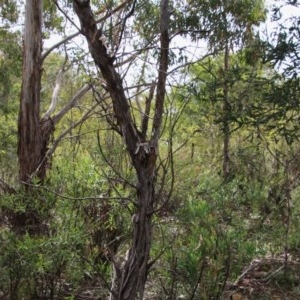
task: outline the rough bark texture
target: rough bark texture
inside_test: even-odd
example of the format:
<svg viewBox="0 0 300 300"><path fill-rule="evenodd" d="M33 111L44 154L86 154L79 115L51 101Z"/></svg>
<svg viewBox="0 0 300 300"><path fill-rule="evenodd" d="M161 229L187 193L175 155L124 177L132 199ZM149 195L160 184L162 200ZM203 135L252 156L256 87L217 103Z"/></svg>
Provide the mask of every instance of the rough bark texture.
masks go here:
<svg viewBox="0 0 300 300"><path fill-rule="evenodd" d="M54 124L50 118L40 119L40 93L41 87L42 65L41 50L42 52L42 1L36 0L27 0L25 10L25 21L23 45L23 59L22 82L18 128L18 133L19 137L18 144L19 172L19 178L20 182L27 184L31 182L34 177L44 180L48 164L46 155L50 138L54 130Z"/></svg>
<svg viewBox="0 0 300 300"><path fill-rule="evenodd" d="M18 125L18 147L19 169L19 179L24 185L29 195L23 198L25 208L27 209L23 212L9 212L10 220L12 227L14 231L23 234L26 232L34 234L46 232L43 227L43 222L37 209L30 204L30 197L32 195L29 183L36 177L44 180L46 160L44 159L49 139L53 130L52 122L40 122L40 93L41 87L42 65L41 55L42 47L42 1L38 0L27 0L25 8L25 21L23 43L23 57L22 84L20 100L20 107Z"/></svg>
<svg viewBox="0 0 300 300"><path fill-rule="evenodd" d="M42 1L38 0L27 0L25 10L25 19L23 61L23 75L20 105L19 121L18 126L19 142L18 146L19 168L19 178L21 182L27 183L31 181L32 175L37 173L42 161L41 153L42 143L42 138L41 129L39 125L40 97L41 79L41 71L42 29Z"/></svg>
<svg viewBox="0 0 300 300"><path fill-rule="evenodd" d="M32 234L44 234L47 229L43 222L44 221L37 208L33 206L30 199L34 195L30 185L33 179L38 178L42 181L44 179L47 167L46 153L50 137L54 129L51 119L40 120L40 93L41 87L42 65L41 53L42 49L42 1L38 0L27 0L25 8L25 20L23 44L23 59L22 82L19 117L18 124L18 148L19 170L19 180L24 186L28 194L23 199L23 203L26 208L24 212L20 212L8 211L11 225L14 231L21 234L29 233Z"/></svg>
<svg viewBox="0 0 300 300"><path fill-rule="evenodd" d="M106 48L101 39L102 33L98 29L91 9L89 0L74 0L74 9L80 20L82 32L86 38L89 46L89 50L96 64L99 68L105 81L112 100L115 115L128 152L130 156L137 175L137 188L136 211L132 218L133 222L133 232L131 248L129 249L126 261L120 266L115 265L115 277L112 286L111 300L132 300L138 298L143 299L146 280L148 272L148 263L150 254L151 238L151 222L155 197L155 171L156 161L158 154L158 140L161 128L165 91L165 86L167 73L169 40L168 33L168 0L162 0L161 7L161 48L155 108L155 124L153 125L151 139L147 141L144 134L140 134L137 130L130 112L130 108L124 92L120 76L113 65L114 58L109 56Z"/></svg>
<svg viewBox="0 0 300 300"><path fill-rule="evenodd" d="M42 54L42 1L38 0L27 0L25 10L25 21L23 45L23 65L22 84L18 128L18 133L19 137L18 144L19 172L19 176L20 182L25 183L25 188L30 189L29 184L33 178L37 178L42 182L45 178L47 169L49 168L49 163L50 157L53 152L48 153L49 142L57 124L61 119L77 102L81 98L93 87L87 84L83 86L61 110L55 116L49 117L54 111L56 107L56 99L58 95L63 72L61 70L58 76L51 103L49 108L42 118L40 115L40 104L42 68L43 59Z"/></svg>
<svg viewBox="0 0 300 300"><path fill-rule="evenodd" d="M49 143L54 130L55 124L61 118L65 111L61 112L54 120L48 116L40 118L40 104L42 68L42 0L27 0L25 8L25 21L23 43L23 59L22 82L18 127L18 148L19 170L19 179L28 193L23 200L26 208L25 212L9 212L11 225L15 232L23 233L27 232L35 234L38 233L44 233L43 221L37 208L32 206L30 199L33 193L30 183L31 184L35 178L42 182L45 178L47 169L49 164L47 154ZM86 88L77 96L79 97L90 88ZM70 104L65 110L72 108Z"/></svg>

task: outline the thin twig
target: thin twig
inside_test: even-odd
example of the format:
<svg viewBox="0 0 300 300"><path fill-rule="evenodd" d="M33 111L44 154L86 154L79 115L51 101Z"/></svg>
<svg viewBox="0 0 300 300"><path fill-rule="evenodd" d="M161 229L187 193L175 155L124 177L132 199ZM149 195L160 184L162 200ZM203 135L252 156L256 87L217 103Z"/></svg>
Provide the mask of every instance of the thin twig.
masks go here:
<svg viewBox="0 0 300 300"><path fill-rule="evenodd" d="M78 197L72 197L68 195L62 194L52 190L44 186L40 185L33 184L26 182L22 182L22 184L35 188L44 190L53 194L63 199L73 200L77 201L75 200L124 200L131 201L131 198L127 197L114 197L96 196Z"/></svg>
<svg viewBox="0 0 300 300"><path fill-rule="evenodd" d="M55 44L44 52L41 57L42 61L55 49L64 44L70 40L74 38L82 33L80 29L78 31L66 37L57 43ZM103 22L116 12L124 7L126 7L124 6L132 1L133 0L127 0L121 3L121 4L112 10L108 11L105 15L97 20L96 19L96 23L100 23ZM62 13L65 15L66 15L64 12ZM57 4L56 2L55 0L55 4ZM77 28L76 24L75 27Z"/></svg>
<svg viewBox="0 0 300 300"><path fill-rule="evenodd" d="M262 280L265 282L269 281L271 278L278 274L281 270L285 268L286 265L284 263L283 265L269 275L265 278Z"/></svg>

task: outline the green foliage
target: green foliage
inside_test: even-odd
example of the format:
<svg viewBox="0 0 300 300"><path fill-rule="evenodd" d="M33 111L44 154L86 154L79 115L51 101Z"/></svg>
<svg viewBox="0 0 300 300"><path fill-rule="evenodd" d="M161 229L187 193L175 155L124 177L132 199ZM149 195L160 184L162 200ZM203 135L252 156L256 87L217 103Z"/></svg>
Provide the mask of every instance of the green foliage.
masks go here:
<svg viewBox="0 0 300 300"><path fill-rule="evenodd" d="M18 103L20 86L21 64L21 50L18 42L19 34L17 33L10 33L4 30L0 30L1 39L0 44L0 120L1 124L0 135L0 176L8 182L12 183L16 176L17 168L16 162L17 162L16 154L17 142L17 123L16 123L18 111Z"/></svg>
<svg viewBox="0 0 300 300"><path fill-rule="evenodd" d="M0 110L5 112L9 111L14 98L17 94L17 87L19 87L18 82L20 82L22 61L21 55L20 36L20 32L12 33L4 29L0 29L0 93Z"/></svg>
<svg viewBox="0 0 300 300"><path fill-rule="evenodd" d="M50 237L32 237L28 235L19 236L8 232L1 232L1 249L2 253L0 263L2 271L1 274L1 289L4 297L9 294L12 299L21 299L25 297L32 298L43 298L56 299L60 296L64 289L63 284L67 284L74 287L81 279L85 271L84 265L81 260L86 238L82 233L78 232L74 234L69 231L67 235L60 231L58 235L54 235Z"/></svg>
<svg viewBox="0 0 300 300"><path fill-rule="evenodd" d="M63 23L63 17L59 15L59 13L56 5L54 1L44 0L43 1L43 11L44 25L46 30L44 33L47 37L55 32L62 32L64 28Z"/></svg>
<svg viewBox="0 0 300 300"><path fill-rule="evenodd" d="M153 223L153 240L151 254L154 263L149 274L148 292L156 299L219 299L227 283L237 279L246 265L256 258L298 252L300 247L299 230L300 223L299 154L299 79L297 75L298 59L294 54L298 52L296 22L289 32L281 32L277 37L278 44L265 55L268 65L262 65L262 52L266 50L258 36L254 36L252 27L265 19L262 1L216 1L190 1L186 4L176 0L171 6L171 34L192 32L191 38L206 38L216 52L214 57L207 58L189 68L189 81L170 90L165 112L165 125L161 137L158 162L156 191L157 209ZM55 152L47 178L44 183L36 182L30 194L18 188L11 194L1 195L0 260L0 299L77 299L85 288L95 287L92 297L102 299L107 297L110 284L112 260L122 261L129 246L136 192L136 178L130 159L125 153L122 138L103 119L114 120L110 100L98 99L99 105L89 119L63 136ZM17 119L21 69L20 34L2 28L0 46L0 178L16 187L17 167ZM137 4L132 27L125 27L124 36L129 37L131 28L141 39L130 40L132 44L155 46L150 55L143 54L144 61L159 53L155 41L159 19L157 1ZM68 60L56 111L62 108L90 76L82 74L89 66L78 63L83 50L72 51L74 68ZM47 111L58 71L65 61L59 53L48 56L44 63L41 110ZM225 184L220 175L222 155L222 125L225 120L230 123L232 179ZM87 97L71 110L56 128L53 141L80 119L95 100L91 97ZM63 31L63 18L54 2L44 0L46 34ZM103 29L110 42L114 42L113 35L122 24L120 14L107 19ZM14 23L17 18L17 11L13 1L2 1L0 16ZM99 10L99 16L117 6L119 2L113 1L103 2L91 1ZM224 66L224 44L230 40L237 53L229 56L230 66ZM285 74L277 73L273 67L284 60L293 57L292 64ZM287 284L299 279L289 272L278 277L278 283ZM184 62L183 54L173 51L170 55L171 63ZM222 108L226 83L230 108L225 114ZM130 101L136 119L140 118L139 106ZM152 77L151 70L145 67L147 80ZM22 224L23 216L29 216L30 223ZM66 1L65 10L70 9L71 1ZM128 5L123 13L128 13L133 6ZM138 80L141 74L134 74Z"/></svg>
<svg viewBox="0 0 300 300"><path fill-rule="evenodd" d="M208 173L199 178L199 184L189 195L181 209L179 209L174 219L170 218L160 224L160 231L164 231L164 242L168 244L167 240L171 243L171 247L165 250L163 257L158 264L158 268L154 270L155 276L160 278L162 287L159 299L164 299L169 295L186 297L190 299L219 299L228 280L235 280L242 270L244 264L251 261L255 257L263 256L267 250L258 246L257 236L251 236L248 223L249 215L249 209L254 208L256 201L261 201L265 195L258 183L241 188L239 179L224 185L221 179Z"/></svg>
<svg viewBox="0 0 300 300"><path fill-rule="evenodd" d="M0 16L2 23L3 23L7 26L8 26L12 23L16 23L17 19L18 21L19 13L18 8L18 4L16 0L1 0L0 3Z"/></svg>
<svg viewBox="0 0 300 300"><path fill-rule="evenodd" d="M297 77L299 69L299 59L298 54L300 49L299 36L299 17L297 14L297 9L298 1L284 1L283 5L274 5L272 8L272 18L276 27L274 31L270 40L265 41L265 61L271 63L274 67L278 69L289 77ZM285 17L282 11L285 9L291 11L291 16Z"/></svg>
<svg viewBox="0 0 300 300"><path fill-rule="evenodd" d="M23 214L33 212L35 217L39 217L43 221L39 228L40 232L33 228L33 224L25 224L28 231L36 234L21 234L11 231L7 226L2 226L0 234L1 244L0 249L3 254L0 259L1 277L1 288L3 299L21 299L25 297L30 298L56 299L68 295L76 295L78 285L84 284L85 280L90 281L99 277L109 279L109 269L103 253L107 243L112 241L108 239L108 232L112 231L117 226L112 214L107 215L107 222L102 218L98 219L99 215L103 206L92 199L76 200L67 194L73 188L69 185L64 192L65 198L58 197L55 191L49 191L36 190L33 196L27 199L27 206L25 207L26 202L19 200L26 195L22 192L9 196L3 197L1 202L2 216L8 219L12 219L17 215L19 223ZM61 192L65 182L60 182L56 190ZM112 208L119 212L120 208L115 205L115 209L111 204ZM102 239L96 242L101 235ZM115 216L119 218L119 213ZM20 224L15 227L19 228Z"/></svg>
<svg viewBox="0 0 300 300"><path fill-rule="evenodd" d="M264 1L258 0L245 0L234 1L216 0L214 1L189 1L189 4L183 9L185 13L183 18L181 20L183 29L187 29L193 38L198 39L203 37L207 39L211 49L222 50L224 49L224 45L229 42L233 46L240 46L253 38L253 25L257 25L265 20L266 16L266 12L264 6Z"/></svg>

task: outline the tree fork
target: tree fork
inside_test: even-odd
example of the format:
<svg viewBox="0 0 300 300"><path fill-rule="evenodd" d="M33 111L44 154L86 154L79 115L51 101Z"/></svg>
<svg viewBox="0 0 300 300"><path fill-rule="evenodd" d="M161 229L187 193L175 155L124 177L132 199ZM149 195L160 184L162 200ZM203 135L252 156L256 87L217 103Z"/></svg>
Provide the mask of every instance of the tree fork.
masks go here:
<svg viewBox="0 0 300 300"><path fill-rule="evenodd" d="M91 9L89 0L73 0L74 8L75 12L80 20L82 33L86 38L90 51L95 63L99 68L107 84L107 89L110 94L112 101L115 115L128 152L130 156L135 169L138 183L136 205L136 211L132 218L133 222L133 228L132 243L128 253L126 261L120 266L115 265L115 275L112 285L110 300L134 300L138 294L138 299L143 299L145 286L148 272L148 263L150 255L152 218L155 198L155 174L156 162L158 154L158 141L161 129L164 101L166 91L165 87L167 74L169 45L168 26L169 21L168 0L161 0L160 32L161 34L161 46L159 62L159 69L156 98L155 101L154 124L152 130L151 138L149 142L141 141L141 135L137 130L130 112L130 108L124 90L120 76L113 65L114 57L110 57L105 46L102 41L102 32L98 30L96 22Z"/></svg>

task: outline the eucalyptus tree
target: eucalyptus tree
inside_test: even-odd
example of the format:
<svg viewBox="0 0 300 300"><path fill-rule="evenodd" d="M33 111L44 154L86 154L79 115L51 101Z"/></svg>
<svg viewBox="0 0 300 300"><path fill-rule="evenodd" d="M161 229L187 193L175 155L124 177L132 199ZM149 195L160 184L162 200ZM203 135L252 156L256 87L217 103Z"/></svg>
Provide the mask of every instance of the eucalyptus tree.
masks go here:
<svg viewBox="0 0 300 300"><path fill-rule="evenodd" d="M264 57L265 63L271 65L276 71L270 79L270 85L271 87L266 95L266 102L274 108L269 112L268 117L269 123L277 122L281 124L271 130L276 130L276 133L285 138L287 143L291 144L299 139L298 115L300 103L299 102L299 86L300 82L299 73L299 64L300 42L299 44L300 32L299 1L281 1L272 5L272 18L273 28L270 36L266 38L264 43L265 49L265 53ZM289 15L284 14L284 10L289 11ZM271 123L267 126L273 127Z"/></svg>
<svg viewBox="0 0 300 300"><path fill-rule="evenodd" d="M297 13L297 7L300 1L281 1L274 2L270 12L272 24L273 24L270 36L266 35L257 47L260 48L260 57L263 69L261 90L263 91L263 100L260 104L254 103L249 105L249 113L245 120L254 126L261 126L272 135L285 139L288 144L291 144L299 139L298 121L299 101L299 54L300 50L299 37L299 17ZM287 16L283 12L284 9L291 11L291 15Z"/></svg>
<svg viewBox="0 0 300 300"><path fill-rule="evenodd" d="M271 19L273 26L269 36L266 37L264 43L264 63L275 70L268 74L268 80L264 92L264 100L256 111L257 119L256 123L260 128L266 142L268 150L272 156L274 161L273 166L273 173L270 177L269 199L275 200L276 205L274 207L278 209L283 217L283 227L285 228L286 244L288 240L289 230L294 227L297 222L293 215L293 209L290 208L291 201L294 200L292 191L299 187L299 169L297 168L299 157L299 143L300 137L299 133L300 83L299 71L300 33L299 1L293 1L286 0L282 1L274 1L271 13ZM287 249L288 245L283 245ZM270 144L267 143L271 140Z"/></svg>
<svg viewBox="0 0 300 300"><path fill-rule="evenodd" d="M21 186L21 190L25 190L25 196L21 197L22 206L26 207L25 211L13 211L9 212L12 228L15 232L22 233L28 232L33 234L40 233L45 233L45 228L42 224L46 222L42 218L48 218L51 207L51 203L43 203L37 195L34 202L32 199L34 183L43 183L50 165L50 160L55 148L57 145L57 141L51 147L50 142L57 124L78 101L92 89L92 83L81 84L81 86L65 104L58 109L58 101L59 95L62 85L64 75L71 66L66 58L57 76L55 84L51 93L52 95L45 113L42 114L41 106L44 96L42 92L42 77L45 72L44 67L44 63L47 56L61 44L59 44L48 51L43 52L43 44L47 29L53 31L53 28L59 29L60 20L56 14L55 4L51 1L27 0L25 6L23 41L22 74L18 123L18 147L17 151L18 159L19 179L17 185ZM74 126L79 124L89 116L93 111L92 109L82 116L81 121L76 122ZM42 217L41 208L48 213ZM49 22L44 24L44 17ZM70 132L67 128L66 132Z"/></svg>
<svg viewBox="0 0 300 300"><path fill-rule="evenodd" d="M194 39L205 38L212 53L220 55L222 53L224 62L220 63L218 72L223 79L220 83L222 87L222 117L223 149L223 172L224 180L227 181L231 177L230 162L230 135L231 130L230 126L231 104L230 94L231 84L230 80L231 56L234 52L244 47L253 47L256 41L255 35L254 26L265 20L266 16L266 11L264 7L264 1L260 0L219 0L215 1L206 1L202 2L194 1L190 3L192 7L198 6L198 10L191 10L187 9L189 16L186 20L187 24L185 24L193 33ZM200 34L198 33L200 28Z"/></svg>
<svg viewBox="0 0 300 300"><path fill-rule="evenodd" d="M44 180L48 166L49 153L48 152L50 138L53 133L57 123L74 105L77 101L81 98L91 89L92 85L88 84L83 85L64 107L58 113L54 114L61 85L64 72L66 68L66 63L62 68L57 77L56 84L52 93L52 100L46 113L42 117L40 106L42 98L41 95L41 85L43 69L43 63L46 57L51 52L47 51L44 55L42 51L43 41L44 16L47 15L47 10L43 10L43 1L28 0L25 6L25 20L23 42L23 60L22 81L19 116L18 127L18 137L19 179L28 189L30 184L35 177L42 181ZM48 20L48 27L57 27L58 17L51 19L53 23ZM49 2L48 11L55 15L55 9L52 13L54 3Z"/></svg>

